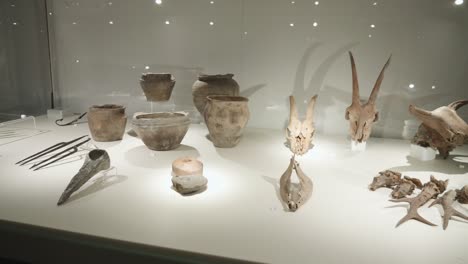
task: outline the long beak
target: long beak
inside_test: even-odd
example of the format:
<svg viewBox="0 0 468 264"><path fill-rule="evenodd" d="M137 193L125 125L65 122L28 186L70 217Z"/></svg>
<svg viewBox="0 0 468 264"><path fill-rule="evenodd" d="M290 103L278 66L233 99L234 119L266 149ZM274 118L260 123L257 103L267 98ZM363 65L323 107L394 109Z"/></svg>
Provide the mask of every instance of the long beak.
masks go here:
<svg viewBox="0 0 468 264"><path fill-rule="evenodd" d="M374 104L377 98L379 90L383 80L385 71L389 65L391 60L392 55L390 55L390 56L380 73L378 79L377 79L368 101L369 104Z"/></svg>
<svg viewBox="0 0 468 264"><path fill-rule="evenodd" d="M318 95L314 95L310 100L307 109L306 116L306 120L311 123L313 122L314 110L316 102Z"/></svg>
<svg viewBox="0 0 468 264"><path fill-rule="evenodd" d="M353 55L351 51L349 51L350 61L351 61L352 75L352 104L360 105L359 85L358 82L357 72Z"/></svg>

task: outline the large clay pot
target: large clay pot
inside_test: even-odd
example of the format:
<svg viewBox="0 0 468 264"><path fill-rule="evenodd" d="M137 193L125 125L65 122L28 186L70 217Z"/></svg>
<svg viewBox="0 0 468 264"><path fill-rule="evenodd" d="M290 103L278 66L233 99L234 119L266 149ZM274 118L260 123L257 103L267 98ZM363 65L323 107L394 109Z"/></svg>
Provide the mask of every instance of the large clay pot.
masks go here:
<svg viewBox="0 0 468 264"><path fill-rule="evenodd" d="M135 114L132 120L132 124L136 133L147 147L152 150L165 151L174 149L180 146L180 144L188 130L190 120L187 113L183 112L159 112L155 113L144 114L146 113Z"/></svg>
<svg viewBox="0 0 468 264"><path fill-rule="evenodd" d="M125 107L121 105L109 104L103 105L96 105L89 108L88 115L88 124L92 137L95 141L102 142L116 141L121 140L125 131L126 124L127 120L125 113Z"/></svg>
<svg viewBox="0 0 468 264"><path fill-rule="evenodd" d="M193 101L195 106L202 116L205 109L205 106L207 101L206 97L212 95L219 95L238 96L240 91L239 85L233 78L234 74L220 74L218 75L200 75L197 81L193 84L192 89Z"/></svg>
<svg viewBox="0 0 468 264"><path fill-rule="evenodd" d="M208 96L206 107L204 113L205 122L208 128L211 140L216 147L225 148L230 148L236 146L239 142L241 138L243 130L249 120L250 114L248 107L248 98L237 96Z"/></svg>
<svg viewBox="0 0 468 264"><path fill-rule="evenodd" d="M141 88L142 88L147 99L147 101L157 102L168 101L170 97L175 84L175 78L172 74L166 73L146 73L141 76L140 83Z"/></svg>

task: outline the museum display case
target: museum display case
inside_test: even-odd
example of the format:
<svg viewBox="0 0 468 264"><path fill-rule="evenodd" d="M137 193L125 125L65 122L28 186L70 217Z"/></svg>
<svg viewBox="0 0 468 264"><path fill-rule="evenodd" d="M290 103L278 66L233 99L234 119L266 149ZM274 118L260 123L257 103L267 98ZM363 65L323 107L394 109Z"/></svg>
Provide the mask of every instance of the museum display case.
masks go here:
<svg viewBox="0 0 468 264"><path fill-rule="evenodd" d="M468 6L461 0L142 0L0 0L0 144L0 262L49 263L115 262L120 263L468 263L468 254L463 242L468 233L468 74L468 29Z"/></svg>

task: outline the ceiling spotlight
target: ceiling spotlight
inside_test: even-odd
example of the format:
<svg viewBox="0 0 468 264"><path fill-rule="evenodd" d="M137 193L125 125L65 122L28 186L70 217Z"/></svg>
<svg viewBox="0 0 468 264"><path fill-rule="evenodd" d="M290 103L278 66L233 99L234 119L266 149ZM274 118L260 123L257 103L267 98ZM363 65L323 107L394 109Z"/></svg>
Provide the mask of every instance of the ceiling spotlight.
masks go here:
<svg viewBox="0 0 468 264"><path fill-rule="evenodd" d="M462 5L464 2L464 0L455 0L454 3L456 5Z"/></svg>

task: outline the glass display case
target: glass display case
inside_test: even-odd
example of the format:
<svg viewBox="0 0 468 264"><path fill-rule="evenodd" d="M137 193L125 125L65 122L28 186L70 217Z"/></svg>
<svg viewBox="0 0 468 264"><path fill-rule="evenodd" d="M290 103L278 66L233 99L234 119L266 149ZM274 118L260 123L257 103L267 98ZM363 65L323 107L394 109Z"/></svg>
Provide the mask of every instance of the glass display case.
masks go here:
<svg viewBox="0 0 468 264"><path fill-rule="evenodd" d="M212 0L5 0L0 2L0 133L0 231L10 245L0 250L0 259L29 262L105 261L108 255L116 262L209 263L344 263L467 263L468 257L462 238L468 234L468 147L468 87L468 51L468 9L463 0ZM33 246L38 242L67 252L57 257Z"/></svg>

